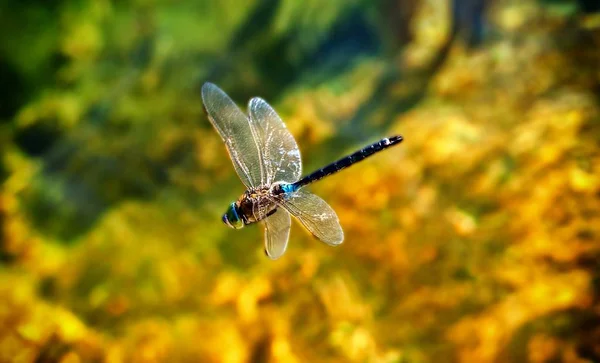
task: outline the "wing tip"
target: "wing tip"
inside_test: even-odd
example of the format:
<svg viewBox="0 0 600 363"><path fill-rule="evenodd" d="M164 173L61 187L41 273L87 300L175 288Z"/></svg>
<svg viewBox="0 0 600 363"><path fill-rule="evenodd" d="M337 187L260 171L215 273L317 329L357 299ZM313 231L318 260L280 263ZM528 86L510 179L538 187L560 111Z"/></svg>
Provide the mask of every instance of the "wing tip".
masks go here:
<svg viewBox="0 0 600 363"><path fill-rule="evenodd" d="M283 254L282 254L278 256L274 256L270 255L266 247L265 249L264 247L263 251L266 257L267 257L271 260L274 261L280 258Z"/></svg>
<svg viewBox="0 0 600 363"><path fill-rule="evenodd" d="M228 98L229 98L225 92L219 87L215 84L210 82L206 82L202 85L201 90L201 96L205 104L207 100L212 94L214 95L215 93L223 95Z"/></svg>
<svg viewBox="0 0 600 363"><path fill-rule="evenodd" d="M249 111L253 110L255 107L262 106L265 104L268 104L263 98L259 97L253 97L248 101L248 105L247 106Z"/></svg>
<svg viewBox="0 0 600 363"><path fill-rule="evenodd" d="M331 246L336 247L343 244L344 240L343 235L342 238L338 241L332 241L330 244Z"/></svg>
<svg viewBox="0 0 600 363"><path fill-rule="evenodd" d="M216 87L218 87L216 85L210 82L206 82L202 85L201 90L201 96L203 100L204 108L206 111L206 99L208 95L208 93Z"/></svg>
<svg viewBox="0 0 600 363"><path fill-rule="evenodd" d="M331 239L325 239L321 238L313 233L309 231L313 238L314 238L330 246L335 247L340 245L343 244L344 240L344 235L342 230L341 235L339 238Z"/></svg>
<svg viewBox="0 0 600 363"><path fill-rule="evenodd" d="M213 83L209 82L205 82L202 86L201 88L203 93L204 91L210 89L208 88L213 88L218 87Z"/></svg>

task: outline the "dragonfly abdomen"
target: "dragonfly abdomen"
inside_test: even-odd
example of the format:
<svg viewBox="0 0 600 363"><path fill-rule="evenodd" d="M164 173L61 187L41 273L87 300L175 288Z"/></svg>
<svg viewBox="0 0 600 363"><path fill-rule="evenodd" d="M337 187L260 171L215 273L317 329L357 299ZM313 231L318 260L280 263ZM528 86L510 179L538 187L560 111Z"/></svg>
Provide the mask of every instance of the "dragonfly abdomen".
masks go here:
<svg viewBox="0 0 600 363"><path fill-rule="evenodd" d="M304 186L319 180L329 175L333 174L369 157L387 148L399 143L403 140L402 136L391 136L393 137L383 139L377 142L367 146L359 150L354 153L336 161L304 177L297 182L290 185L289 189L293 189L296 190Z"/></svg>

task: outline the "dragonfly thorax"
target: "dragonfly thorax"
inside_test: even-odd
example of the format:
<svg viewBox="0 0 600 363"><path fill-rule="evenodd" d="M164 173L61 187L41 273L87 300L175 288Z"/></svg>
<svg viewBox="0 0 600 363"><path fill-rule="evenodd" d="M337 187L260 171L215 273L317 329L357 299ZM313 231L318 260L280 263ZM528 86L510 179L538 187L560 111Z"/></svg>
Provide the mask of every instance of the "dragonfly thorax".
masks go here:
<svg viewBox="0 0 600 363"><path fill-rule="evenodd" d="M276 183L270 186L263 186L246 190L235 202L231 203L222 218L223 222L230 227L236 229L242 228L246 225L260 221L273 214L277 209L277 203L283 200L283 195L286 193L285 184Z"/></svg>
<svg viewBox="0 0 600 363"><path fill-rule="evenodd" d="M280 184L274 184L270 186L263 186L246 190L235 203L237 213L245 224L251 224L260 221L273 214L277 209L278 204L283 198L284 192Z"/></svg>

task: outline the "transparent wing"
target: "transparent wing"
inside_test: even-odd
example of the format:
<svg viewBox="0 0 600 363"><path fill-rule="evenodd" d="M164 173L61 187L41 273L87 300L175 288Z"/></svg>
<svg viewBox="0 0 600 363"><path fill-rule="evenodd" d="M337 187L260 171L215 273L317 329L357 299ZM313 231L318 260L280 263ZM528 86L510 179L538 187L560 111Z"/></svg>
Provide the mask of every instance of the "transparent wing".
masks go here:
<svg viewBox="0 0 600 363"><path fill-rule="evenodd" d="M286 250L290 232L291 222L290 214L284 208L279 208L276 212L264 220L265 230L265 251L268 257L274 260L282 256Z"/></svg>
<svg viewBox="0 0 600 363"><path fill-rule="evenodd" d="M262 185L270 185L275 182L284 181L290 183L299 181L302 171L301 158L299 149L294 138L276 112L267 102L260 98L254 98L249 101L248 109L253 135L257 143L263 170L263 176Z"/></svg>
<svg viewBox="0 0 600 363"><path fill-rule="evenodd" d="M226 146L235 169L238 175L246 187L250 188L260 186L262 179L260 157L258 147L256 142L253 138L254 133L252 133L249 119L225 93L215 85L211 83L205 83L202 87L202 97L205 108L208 114L209 119L222 138Z"/></svg>
<svg viewBox="0 0 600 363"><path fill-rule="evenodd" d="M285 209L293 215L316 237L320 240L330 245L338 245L342 243L344 238L344 234L335 211L321 198L307 191L300 190L285 196L286 197L281 204Z"/></svg>

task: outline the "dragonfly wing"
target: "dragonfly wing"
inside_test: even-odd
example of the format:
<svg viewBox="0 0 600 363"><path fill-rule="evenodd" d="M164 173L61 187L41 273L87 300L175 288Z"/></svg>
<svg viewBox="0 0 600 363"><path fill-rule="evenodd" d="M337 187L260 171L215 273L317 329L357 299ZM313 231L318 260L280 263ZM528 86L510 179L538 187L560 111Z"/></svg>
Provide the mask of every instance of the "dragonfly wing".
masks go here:
<svg viewBox="0 0 600 363"><path fill-rule="evenodd" d="M225 93L218 87L211 83L205 83L202 87L202 99L210 121L223 139L238 175L246 187L250 188L260 186L262 181L260 157L257 143L252 136L254 135L251 130L249 119Z"/></svg>
<svg viewBox="0 0 600 363"><path fill-rule="evenodd" d="M265 251L268 257L274 260L282 256L286 250L288 242L291 224L290 214L284 208L279 208L275 213L264 219L265 233Z"/></svg>
<svg viewBox="0 0 600 363"><path fill-rule="evenodd" d="M344 238L344 234L335 211L322 199L314 194L304 190L300 190L285 196L284 200L281 204L285 209L293 215L316 237L320 240L328 244L333 246L341 244Z"/></svg>
<svg viewBox="0 0 600 363"><path fill-rule="evenodd" d="M283 182L293 183L299 180L302 170L300 151L294 138L276 112L267 102L260 98L254 98L249 101L248 109L251 127L254 138L257 142L263 170L263 185L270 185L276 182L285 181Z"/></svg>

